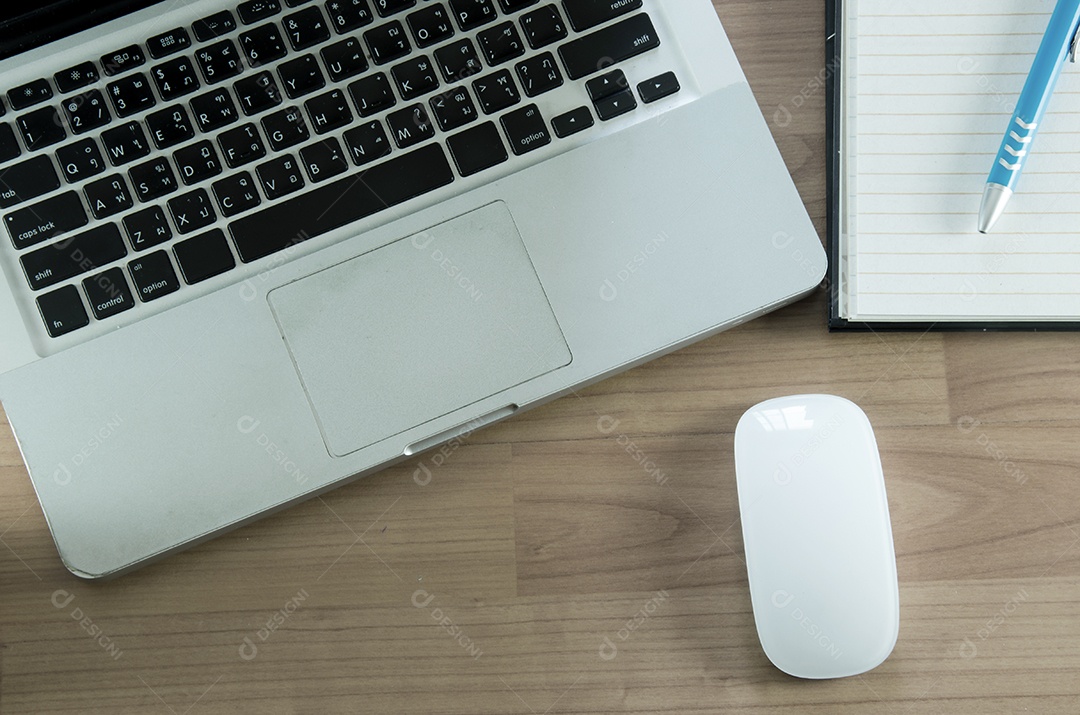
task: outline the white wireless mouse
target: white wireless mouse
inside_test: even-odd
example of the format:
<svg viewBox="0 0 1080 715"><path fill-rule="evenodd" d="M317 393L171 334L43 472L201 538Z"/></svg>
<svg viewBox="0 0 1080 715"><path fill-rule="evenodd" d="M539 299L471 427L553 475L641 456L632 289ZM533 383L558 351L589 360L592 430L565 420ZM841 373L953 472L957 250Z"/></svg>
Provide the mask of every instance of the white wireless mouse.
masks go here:
<svg viewBox="0 0 1080 715"><path fill-rule="evenodd" d="M802 395L769 400L747 410L736 427L734 452L740 512L752 603L758 635L766 655L777 668L795 677L815 679L840 678L864 673L885 661L896 643L899 625L899 599L894 548L885 487L876 441L868 418L858 406L843 398L824 395Z"/></svg>

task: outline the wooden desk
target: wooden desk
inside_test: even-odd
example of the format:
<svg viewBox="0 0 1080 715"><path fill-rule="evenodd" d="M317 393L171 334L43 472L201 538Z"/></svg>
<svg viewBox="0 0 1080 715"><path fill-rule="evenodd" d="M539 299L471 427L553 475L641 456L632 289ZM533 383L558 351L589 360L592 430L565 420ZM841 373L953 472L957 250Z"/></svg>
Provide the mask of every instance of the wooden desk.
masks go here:
<svg viewBox="0 0 1080 715"><path fill-rule="evenodd" d="M108 584L81 583L63 571L8 429L0 430L0 712L14 713L62 710L141 713L324 712L377 713L956 713L1080 713L1080 350L1077 335L828 335L822 295L473 436L443 459L430 454ZM845 395L862 405L876 426L887 480L901 580L902 626L895 652L883 666L862 677L823 683L795 681L771 667L758 645L749 604L733 473L732 432L739 415L754 402L774 396L815 390ZM723 19L819 231L825 226L822 0L717 0ZM421 463L431 471L425 487L413 478Z"/></svg>

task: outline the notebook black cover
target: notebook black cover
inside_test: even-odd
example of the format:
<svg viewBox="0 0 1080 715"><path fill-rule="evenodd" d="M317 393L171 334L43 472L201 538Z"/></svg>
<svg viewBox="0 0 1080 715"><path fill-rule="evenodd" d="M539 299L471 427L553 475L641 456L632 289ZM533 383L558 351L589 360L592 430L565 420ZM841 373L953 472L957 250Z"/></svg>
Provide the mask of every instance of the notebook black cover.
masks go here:
<svg viewBox="0 0 1080 715"><path fill-rule="evenodd" d="M826 237L829 266L827 279L829 310L828 324L830 331L919 332L936 331L1065 331L1080 330L1080 321L1003 321L871 322L853 321L839 316L840 230L842 222L840 207L842 128L842 46L841 37L844 0L826 0L826 84L827 100L826 137L827 204Z"/></svg>

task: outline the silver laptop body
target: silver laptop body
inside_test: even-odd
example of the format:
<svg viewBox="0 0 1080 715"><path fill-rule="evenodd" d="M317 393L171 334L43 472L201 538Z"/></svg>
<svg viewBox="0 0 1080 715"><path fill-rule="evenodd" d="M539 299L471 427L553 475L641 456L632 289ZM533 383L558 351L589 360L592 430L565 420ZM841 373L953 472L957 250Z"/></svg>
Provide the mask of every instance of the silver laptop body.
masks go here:
<svg viewBox="0 0 1080 715"><path fill-rule="evenodd" d="M200 0L161 4L0 62L0 90L7 92L46 77L54 96L30 107L0 118L15 128L22 154L0 165L0 183L10 166L44 155L64 177L57 150L89 137L104 145L102 133L179 104L194 117L193 99L223 87L240 103L236 82L265 70L282 86L281 65L309 53L329 76L320 48L353 37L364 45L367 69L251 115L239 110L231 123L161 150L154 140L136 163L109 164L89 179L68 182L1 210L8 224L26 225L27 215L13 212L72 191L87 212L86 225L21 249L10 235L0 236L0 395L62 560L73 574L90 579L116 575L584 386L764 314L813 291L825 273L825 255L710 1L578 3L579 32L563 2L529 4L495 19L464 31L457 16L441 45L471 38L483 63L480 73L412 98L397 65L440 48L419 46L410 14L435 5L425 1L299 51L264 65L244 60L236 77L214 84L198 69L196 91L166 101L153 84L152 105L122 118L109 100L111 123L76 134L62 102L96 88L109 98L112 84L139 71L153 81L155 68L229 39L244 53L239 35L270 23L288 32L292 14L315 8L333 24L331 3L301 3L201 42L192 35L193 24L228 9L236 18L237 3ZM55 73L155 40L175 28L187 28L191 45L98 81L67 95L56 84ZM63 279L53 281L24 256L47 245L90 246L71 238L110 224L123 241L124 256L61 269ZM412 130L435 136L415 142L388 115L418 104L429 110L458 90L467 93L478 115L449 131L419 115ZM66 131L62 140L32 151L17 118L46 106L55 106ZM394 105L361 119L348 86L380 71L390 79ZM142 202L131 168L164 158L178 175L174 192ZM261 134L264 156L233 168L224 155L219 135L249 123ZM350 104L353 122L321 134L306 101L339 88ZM399 21L413 43L411 55L379 65L365 34ZM347 131L381 121L391 142L388 155L358 167ZM206 139L218 155L219 173L187 185L176 151ZM275 150L264 118L295 106L309 125L306 141ZM156 205L173 236L143 250L123 219ZM305 164L309 147L330 137L350 156L340 174L326 181ZM562 84L529 97L518 64L551 52ZM118 175L132 206L98 218L86 185ZM170 200L203 189L215 216L196 231L185 231ZM246 173L259 205L225 217L217 182ZM565 23L566 37L534 49L524 15L553 8ZM504 68L518 85L519 101L487 113L477 93ZM301 190L271 200L267 182L290 156L303 165ZM87 323L65 316L48 323L42 295L82 302ZM223 273L204 268L207 235L229 248L216 259L234 265ZM139 278L151 255L176 274L175 285ZM617 69L627 78L618 98L588 83ZM600 41L619 52L574 80ZM483 152L454 135L489 122ZM519 48L486 31L506 22L527 42ZM628 43L610 28L640 17L629 29L641 35ZM401 176L425 184L424 194L410 198ZM614 15L585 28L591 11ZM492 64L490 53L520 53ZM495 135L509 151L499 160Z"/></svg>

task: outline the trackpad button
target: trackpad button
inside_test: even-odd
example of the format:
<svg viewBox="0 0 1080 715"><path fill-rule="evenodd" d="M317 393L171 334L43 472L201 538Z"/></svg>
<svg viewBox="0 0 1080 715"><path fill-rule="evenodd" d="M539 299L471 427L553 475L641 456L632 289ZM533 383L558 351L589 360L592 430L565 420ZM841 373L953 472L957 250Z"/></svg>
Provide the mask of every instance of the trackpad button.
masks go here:
<svg viewBox="0 0 1080 715"><path fill-rule="evenodd" d="M348 454L571 363L571 355L508 209L500 201L271 291L268 300L318 420L328 451L337 457Z"/></svg>

